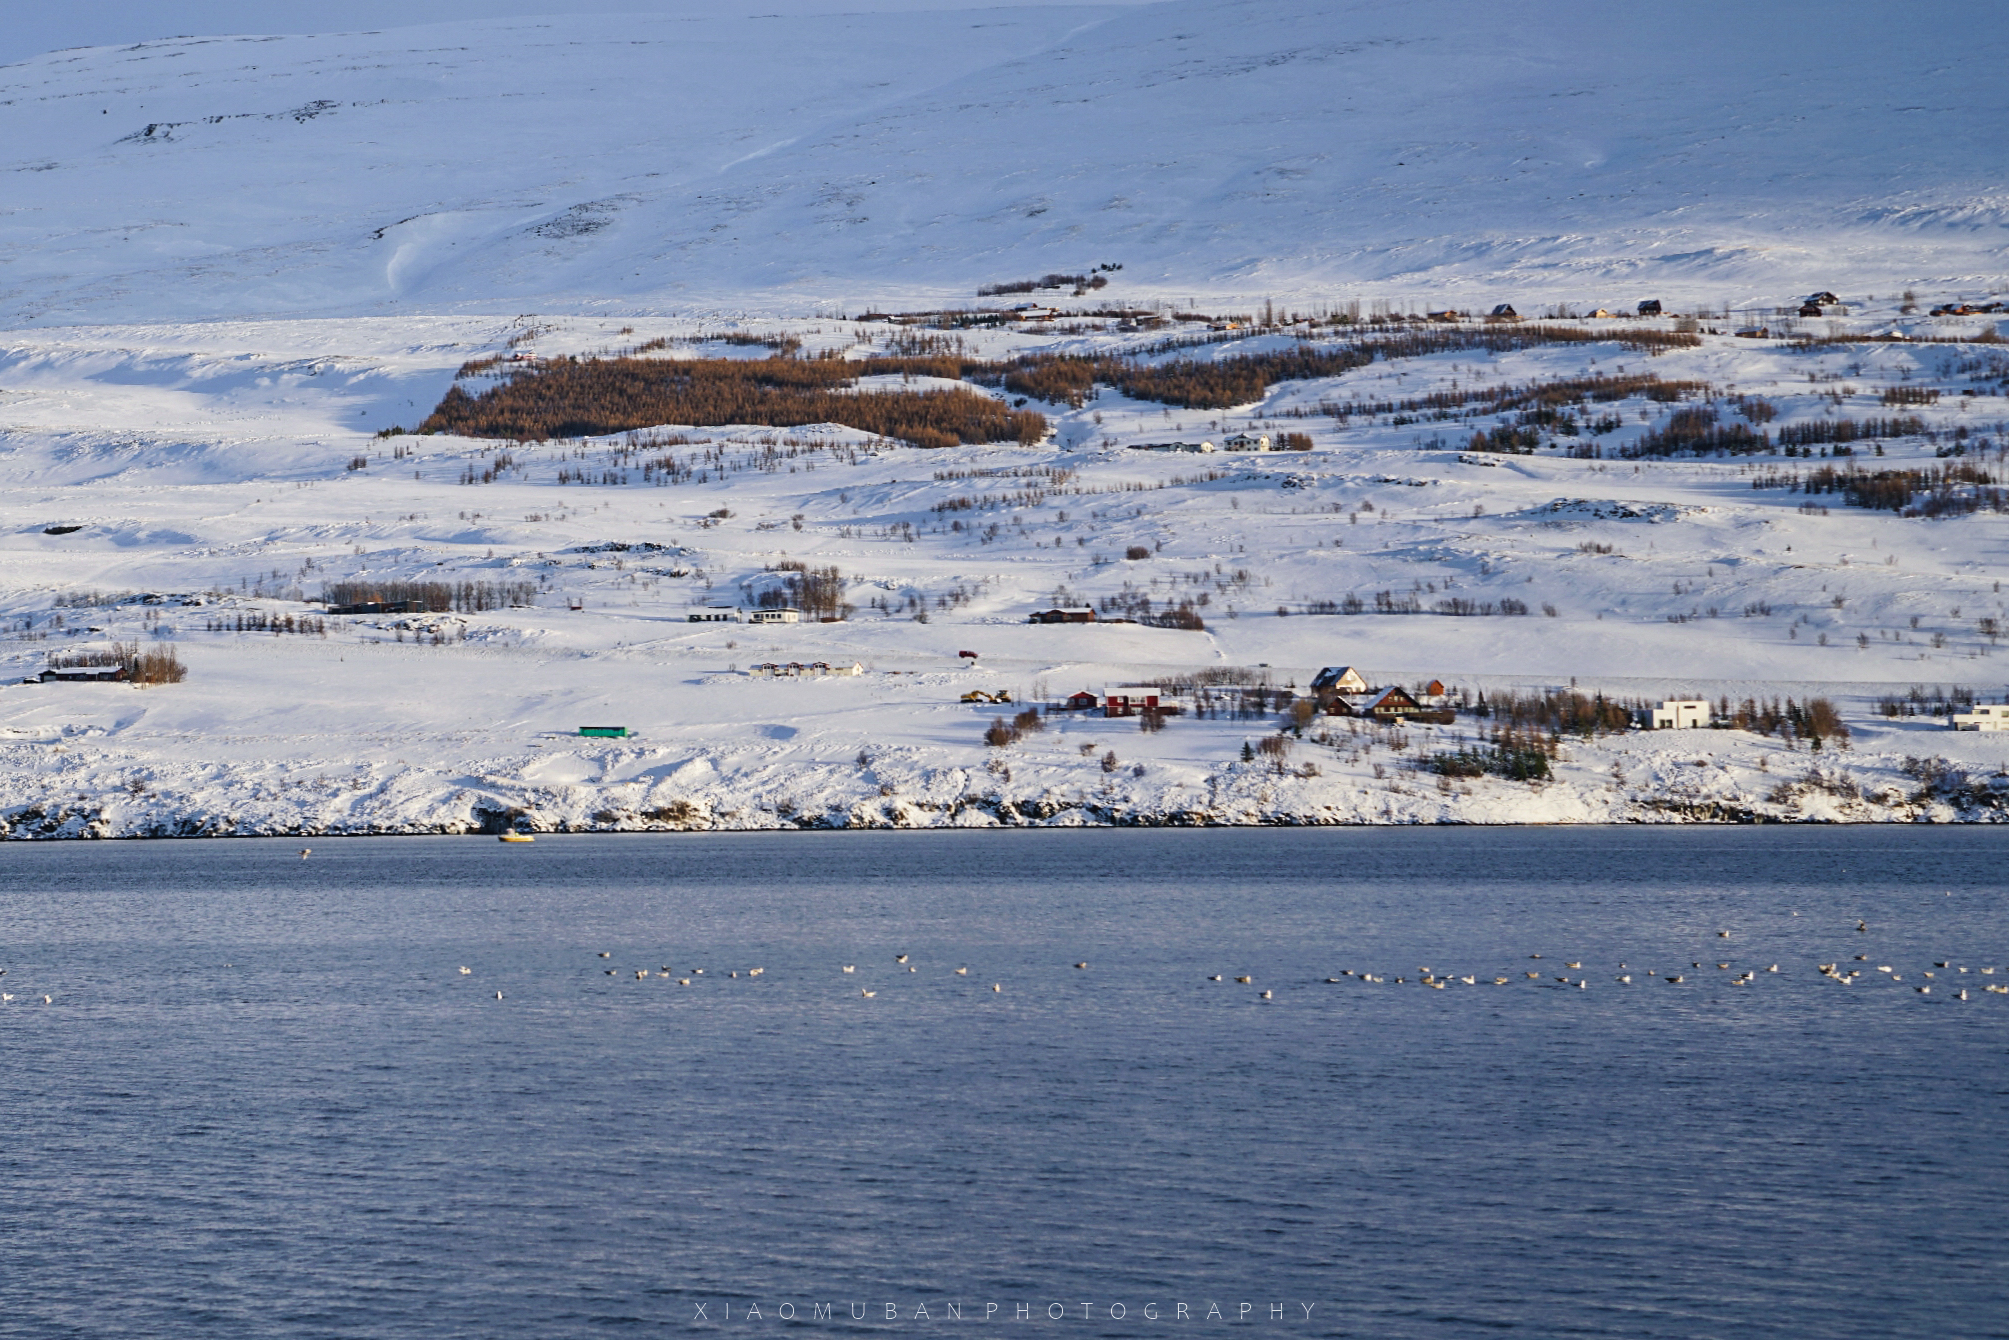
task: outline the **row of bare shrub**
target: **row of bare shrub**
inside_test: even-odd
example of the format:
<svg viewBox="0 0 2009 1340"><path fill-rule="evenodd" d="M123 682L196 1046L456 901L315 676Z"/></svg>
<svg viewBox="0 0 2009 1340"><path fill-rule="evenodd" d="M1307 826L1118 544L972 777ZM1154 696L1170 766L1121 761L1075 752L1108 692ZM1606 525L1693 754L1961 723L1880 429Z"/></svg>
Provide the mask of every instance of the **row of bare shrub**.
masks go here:
<svg viewBox="0 0 2009 1340"><path fill-rule="evenodd" d="M323 583L322 599L327 606L418 602L424 611L474 613L536 603L537 583L473 581L429 582L389 579L377 581L358 579Z"/></svg>

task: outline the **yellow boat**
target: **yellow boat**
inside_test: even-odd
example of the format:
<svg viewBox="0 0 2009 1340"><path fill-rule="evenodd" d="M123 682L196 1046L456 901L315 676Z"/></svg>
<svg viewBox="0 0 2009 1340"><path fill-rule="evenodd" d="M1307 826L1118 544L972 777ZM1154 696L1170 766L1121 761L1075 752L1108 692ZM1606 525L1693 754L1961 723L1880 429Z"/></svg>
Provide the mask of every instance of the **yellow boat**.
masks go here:
<svg viewBox="0 0 2009 1340"><path fill-rule="evenodd" d="M504 833L499 835L499 841L506 843L534 843L534 837L526 834L514 833Z"/></svg>

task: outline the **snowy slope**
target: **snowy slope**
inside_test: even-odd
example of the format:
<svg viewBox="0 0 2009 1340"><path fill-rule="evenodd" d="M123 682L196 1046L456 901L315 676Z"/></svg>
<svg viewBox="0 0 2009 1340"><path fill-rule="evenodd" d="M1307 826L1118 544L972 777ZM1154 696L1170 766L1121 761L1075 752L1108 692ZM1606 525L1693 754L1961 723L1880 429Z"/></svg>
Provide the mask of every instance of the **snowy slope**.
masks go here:
<svg viewBox="0 0 2009 1340"><path fill-rule="evenodd" d="M2009 358L1985 345L1793 346L1721 335L1651 360L1610 343L1505 354L1445 354L1274 388L1261 404L1209 416L1103 395L1077 411L1054 405L1055 444L915 451L836 431L700 430L705 470L675 483L645 477L619 441L509 445L514 464L480 484L503 444L444 437L376 439L369 430L434 400L462 361L524 330L513 322L441 316L16 331L0 340L0 717L0 834L459 831L515 814L541 828L993 823L1549 821L1993 818L2009 811L1925 782L1905 759L1944 756L1997 797L2009 778L2009 734L1954 734L1928 715L1883 718L1878 699L1956 686L2001 697L2003 513L1924 520L1752 485L1756 472L1813 468L1780 459L1632 461L1465 454L1451 426L1294 414L1321 403L1636 368L1766 397L1782 426L1837 414L1875 416L1884 386L1941 389L1918 413L1934 435L1885 440L1879 465L1931 468L1955 441L1992 471L2009 436ZM1297 746L1286 774L1239 756L1275 719L1181 720L1154 736L1132 722L1073 717L1002 751L980 739L998 709L958 701L977 687L1032 698L1233 666L1301 687L1320 666L1352 663L1380 682L1443 678L1474 693L1574 684L1623 698L1832 696L1857 735L1853 750L1816 756L1743 731L1634 735L1568 745L1555 783L1538 788L1483 777L1443 790L1414 760L1471 741L1480 721L1394 736L1339 724ZM327 637L238 631L238 619L319 613L298 598L350 577L536 581L534 606L475 615L330 618ZM785 559L839 567L857 613L849 622L767 628L687 622L692 606L750 601ZM174 645L191 669L186 683L160 687L19 684L51 654L115 640ZM1029 609L1136 598L1203 601L1206 630L1027 625ZM535 347L549 355L701 330L696 320L582 319L540 321ZM1239 430L1311 432L1307 453L1167 457L1125 443ZM1313 612L1379 592L1527 605L1523 617ZM813 351L883 340L885 327L807 318L756 327L799 332ZM749 677L765 660L864 664L860 678L790 681ZM1135 341L1135 336L990 334L983 349ZM1609 447L1664 422L1674 406L1633 397ZM1952 333L1984 326L1871 312L1862 322ZM634 741L580 741L575 729L627 724ZM761 446L786 436L796 452L762 469ZM1223 356L1277 337L1204 347Z"/></svg>
<svg viewBox="0 0 2009 1340"><path fill-rule="evenodd" d="M2009 34L1980 0L1931 5L1533 0L1503 4L1176 0L1152 6L698 20L662 15L464 22L359 35L188 40L52 54L0 69L0 318L12 322L362 311L445 304L523 308L861 305L919 293L968 296L978 283L1109 261L1125 264L1119 294L1409 297L1417 304L1490 296L1608 303L1636 294L1735 303L1827 286L1854 297L1903 287L1982 290L2008 270L2009 202L2000 171Z"/></svg>

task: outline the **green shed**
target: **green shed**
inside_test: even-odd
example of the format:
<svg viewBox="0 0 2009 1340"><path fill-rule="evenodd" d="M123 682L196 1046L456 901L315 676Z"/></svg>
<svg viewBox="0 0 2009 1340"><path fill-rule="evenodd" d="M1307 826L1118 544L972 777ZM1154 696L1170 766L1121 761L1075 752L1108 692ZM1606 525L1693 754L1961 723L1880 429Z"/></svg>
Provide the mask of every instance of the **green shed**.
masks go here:
<svg viewBox="0 0 2009 1340"><path fill-rule="evenodd" d="M583 737L610 738L626 738L629 734L628 728L624 726L583 726L578 729L578 734Z"/></svg>

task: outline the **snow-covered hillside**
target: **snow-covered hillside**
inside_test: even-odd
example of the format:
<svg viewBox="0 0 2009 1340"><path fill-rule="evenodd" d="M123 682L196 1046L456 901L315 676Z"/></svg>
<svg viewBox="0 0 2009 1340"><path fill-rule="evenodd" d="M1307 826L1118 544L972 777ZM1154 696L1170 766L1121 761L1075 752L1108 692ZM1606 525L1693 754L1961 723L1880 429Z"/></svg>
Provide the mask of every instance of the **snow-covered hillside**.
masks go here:
<svg viewBox="0 0 2009 1340"><path fill-rule="evenodd" d="M1615 342L1431 355L1288 384L1236 412L1181 411L1103 391L1078 409L1051 404L1052 442L919 452L843 428L664 430L676 440L637 451L627 438L522 444L370 433L433 404L463 359L517 343L546 356L719 330L680 320L493 322L438 317L16 332L0 341L4 673L18 680L56 653L126 641L176 648L191 673L174 686L17 684L0 690L0 815L13 833L452 831L516 815L529 827L1045 822L1314 822L1996 817L2009 734L1956 734L1931 715L1882 716L1880 700L1960 688L1999 697L2003 513L1901 517L1788 486L1824 466L1820 458L1623 459L1627 446L1698 404L1633 395L1584 410L1603 459L1467 452L1463 440L1512 414L1423 422L1393 410L1334 417L1333 406L1605 373L1707 385L1719 410L1763 400L1772 430L1886 414L1884 391L1915 392L1917 425L1860 449L1877 468L2001 467L2009 361L1989 344L1787 344L1704 334L1698 347L1649 357ZM1243 751L1278 727L1274 713L1181 720L1154 734L1127 720L1069 715L1002 749L982 742L992 720L1077 690L1226 671L1301 690L1322 665L1351 663L1380 683L1442 678L1473 696L1574 686L1622 698L1831 696L1856 734L1846 752L1740 731L1610 736L1566 745L1551 783L1438 779L1415 764L1476 741L1484 719L1398 733L1316 722L1283 761ZM343 580L532 582L532 606L454 615L327 616L325 634L263 632L267 622L322 615L301 599ZM771 627L687 622L693 608L750 605L790 561L841 571L850 620ZM1057 603L1133 612L1193 602L1207 628L1028 625L1027 613ZM1236 430L1309 433L1312 451L1193 455L1134 451L1136 441L1225 437ZM887 327L812 318L740 328L861 354ZM980 350L1137 345L1141 335L973 334ZM760 679L752 666L787 661L864 666L858 678ZM1972 333L1993 323L1869 313L1865 324ZM1190 352L1216 358L1292 343L1287 336L1224 337ZM624 742L580 740L580 725L632 729ZM1011 691L1009 708L960 701L975 689Z"/></svg>
<svg viewBox="0 0 2009 1340"><path fill-rule="evenodd" d="M204 36L50 53L0 68L0 825L10 835L892 824L2000 818L2009 808L2009 734L1954 734L1924 708L2002 693L2005 395L2004 31L1986 5L1506 3L1197 0L838 14L812 0L757 18L663 4L648 14L496 17L338 35ZM1594 339L1481 341L1561 323L1384 323L1474 337L1299 375L1216 411L1128 397L1105 377L1078 406L985 387L1052 421L1045 442L920 451L839 426L658 425L637 436L518 443L410 434L473 359L494 370L639 346L655 358L758 356L760 339L851 360L918 347L990 360L1063 353L1154 363L1350 348L1385 310L1583 312ZM1279 746L1275 704L1168 725L1065 714L1003 746L983 742L993 721L1076 690L1212 677L1292 691L1339 663L1391 684L1443 679L1468 698L1575 688L1618 698L1833 699L1855 736L1847 751L1744 730L1612 735L1564 744L1546 782L1439 775L1418 762L1474 746L1496 719L1394 731L1320 720ZM1106 285L1043 322L893 327L862 314L975 303L979 285L1098 267ZM311 599L345 581L499 583L512 608L332 616ZM797 565L836 570L850 619L780 626L689 622L693 608L750 605ZM118 642L177 653L187 680L156 686L20 683L50 659ZM1132 448L1243 432L1306 435L1303 452L1182 454ZM1649 434L1770 433L1745 455L1639 453ZM756 678L762 662L859 664L857 677ZM1096 625L1029 625L1033 609L1098 606ZM1111 621L1188 606L1204 629ZM584 741L584 725L625 725L630 739ZM889 373L875 390L946 384Z"/></svg>
<svg viewBox="0 0 2009 1340"><path fill-rule="evenodd" d="M746 307L780 311L971 293L979 283L1118 262L1126 297L1390 297L1416 307L1482 297L1608 303L1636 295L1736 305L1824 286L1854 299L1907 287L1975 293L2001 281L2009 215L1998 146L2009 117L2009 34L1980 0L1931 5L1523 0L1518 3L1169 0L1162 4L700 19L669 15L503 18L330 36L203 37L55 53L0 68L0 319L10 324L472 307L489 311Z"/></svg>

